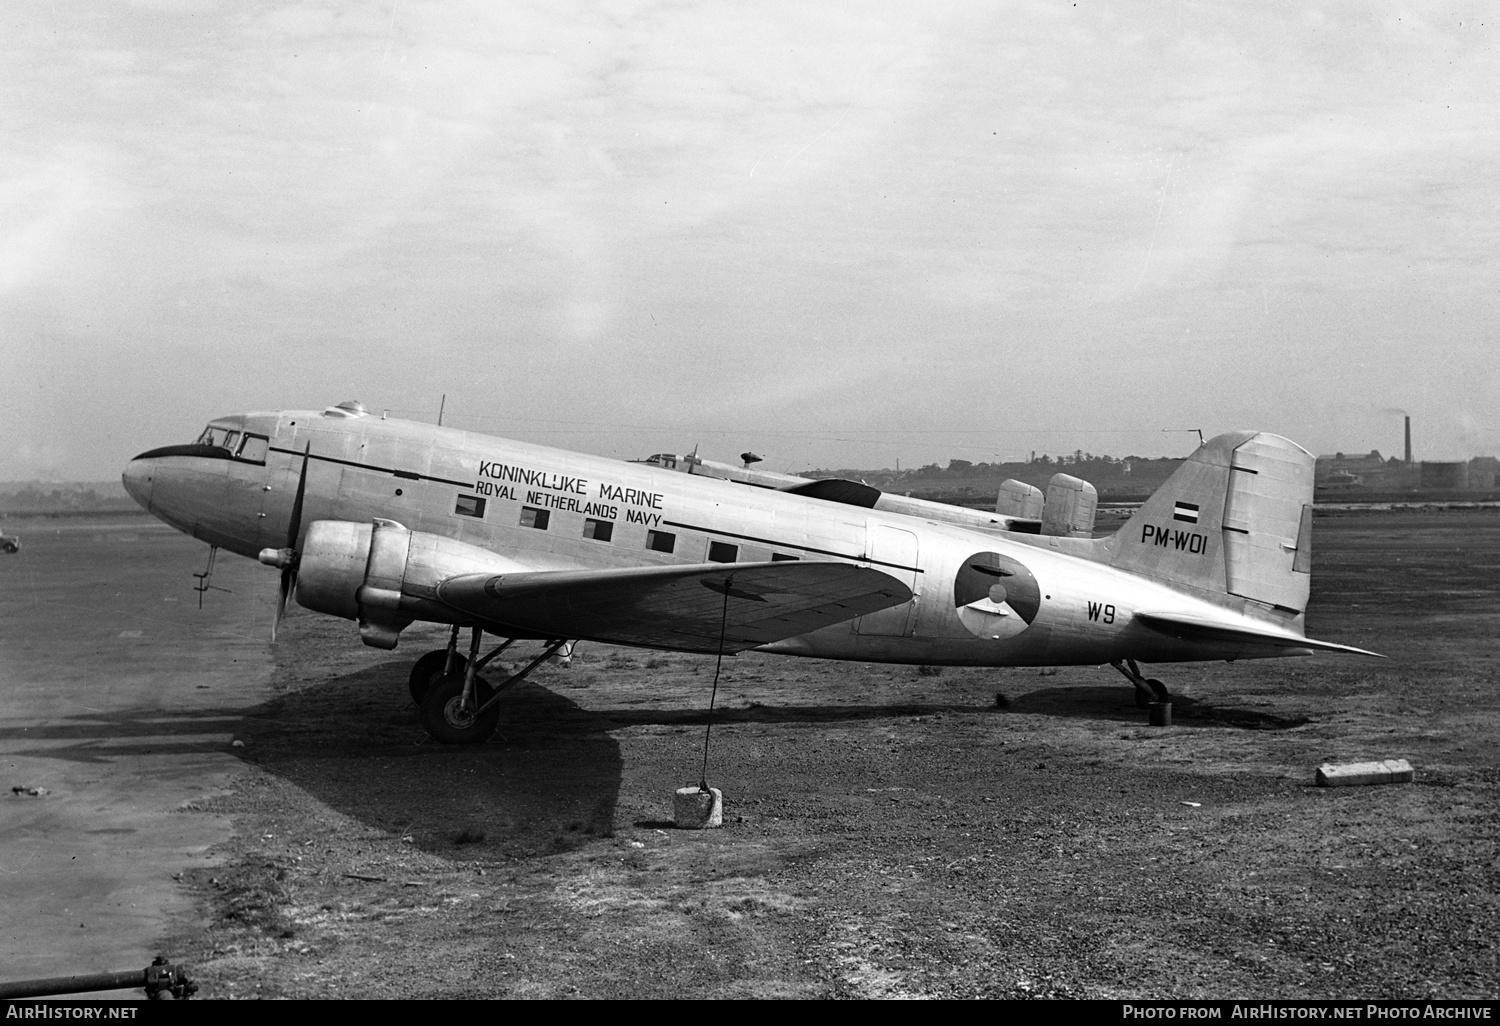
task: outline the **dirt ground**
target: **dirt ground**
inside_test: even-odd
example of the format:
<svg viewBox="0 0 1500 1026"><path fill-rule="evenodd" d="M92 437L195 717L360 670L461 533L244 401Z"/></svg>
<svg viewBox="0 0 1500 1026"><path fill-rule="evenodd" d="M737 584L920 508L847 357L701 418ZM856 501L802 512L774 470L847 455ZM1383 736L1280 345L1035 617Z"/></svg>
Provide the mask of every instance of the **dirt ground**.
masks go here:
<svg viewBox="0 0 1500 1026"><path fill-rule="evenodd" d="M203 569L207 548L142 515L8 520L4 526L24 539L20 554L0 557L0 839L0 981L137 970L149 963L173 915L193 914L202 902L171 874L210 860L230 833L231 823L211 816L179 814L182 802L223 791L246 768L230 744L244 710L262 705L276 693L268 684L275 667L266 639L275 578L247 560L221 560L210 602L198 609L190 574Z"/></svg>
<svg viewBox="0 0 1500 1026"><path fill-rule="evenodd" d="M411 659L444 641L442 631L409 629L397 654L362 648L350 623L294 613L274 651L273 699L250 710L233 733L245 768L223 790L185 802L181 816L229 817L234 839L180 878L199 903L163 943L212 997L682 997L1495 998L1500 991L1500 755L1493 740L1500 725L1500 512L1395 511L1319 516L1310 635L1386 652L1387 661L1347 657L1151 667L1177 694L1172 728L1148 728L1126 682L1109 668L919 671L912 667L801 661L749 654L724 661L707 776L726 795L724 829L682 832L670 826L672 791L699 779L713 659L582 644L570 667L548 665L511 694L497 739L466 749L425 744L405 687ZM1311 786L1320 762L1406 757L1418 768L1414 785L1329 789Z"/></svg>

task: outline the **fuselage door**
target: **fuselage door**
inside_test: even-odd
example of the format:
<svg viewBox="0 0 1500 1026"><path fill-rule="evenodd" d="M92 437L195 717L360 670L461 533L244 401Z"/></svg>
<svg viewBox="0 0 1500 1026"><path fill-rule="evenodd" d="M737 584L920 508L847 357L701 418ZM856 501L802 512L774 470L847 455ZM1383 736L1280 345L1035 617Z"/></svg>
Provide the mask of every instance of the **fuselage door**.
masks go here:
<svg viewBox="0 0 1500 1026"><path fill-rule="evenodd" d="M859 635L903 637L910 634L915 620L913 615L920 592L920 575L918 571L918 538L913 532L880 524L870 524L867 535L867 557L873 567L899 580L913 592L913 598L906 603L856 618L855 629Z"/></svg>

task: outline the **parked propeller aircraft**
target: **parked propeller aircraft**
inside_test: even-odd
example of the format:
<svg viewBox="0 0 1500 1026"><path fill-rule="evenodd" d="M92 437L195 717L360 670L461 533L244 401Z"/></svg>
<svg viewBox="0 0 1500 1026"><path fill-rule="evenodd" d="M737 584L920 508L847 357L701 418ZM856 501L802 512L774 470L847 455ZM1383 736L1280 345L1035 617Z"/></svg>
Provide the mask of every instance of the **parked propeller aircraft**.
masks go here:
<svg viewBox="0 0 1500 1026"><path fill-rule="evenodd" d="M683 456L661 452L638 462L684 473L718 478L752 486L780 490L831 501L987 530L998 529L1020 533L1092 537L1098 492L1088 483L1066 474L1054 474L1046 492L1017 480L1003 481L993 513L881 491L864 483L841 479L814 479L757 469L748 465L740 467L698 457L696 452Z"/></svg>
<svg viewBox="0 0 1500 1026"><path fill-rule="evenodd" d="M281 569L278 623L289 595L306 608L357 621L364 643L390 649L416 619L452 625L448 646L418 658L408 681L430 735L447 744L484 741L499 724L499 696L573 638L703 653L759 651L834 659L973 666L1112 664L1134 684L1140 701L1167 700L1166 687L1142 674L1137 663L1303 656L1315 650L1375 654L1303 636L1310 578L1313 456L1283 437L1250 431L1221 435L1202 445L1117 533L1104 539L1027 533L876 508L857 482L847 489L743 488L728 480L570 452L417 422L373 417L357 402L322 410L252 413L215 419L194 443L153 449L132 460L122 478L129 493L152 514L199 539ZM542 654L496 687L479 672L518 639L545 640ZM504 640L481 656L484 634ZM458 648L463 628L471 629L467 657Z"/></svg>
<svg viewBox="0 0 1500 1026"><path fill-rule="evenodd" d="M728 464L698 457L695 453L684 455L660 453L636 462L688 474L717 478L755 487L779 490L840 503L985 529L999 529L1028 533L1043 533L1039 504L1036 517L1028 510L1006 515L999 502L994 513L883 492L864 483L841 479L814 479ZM1017 482L1005 482L1026 489L1031 487Z"/></svg>

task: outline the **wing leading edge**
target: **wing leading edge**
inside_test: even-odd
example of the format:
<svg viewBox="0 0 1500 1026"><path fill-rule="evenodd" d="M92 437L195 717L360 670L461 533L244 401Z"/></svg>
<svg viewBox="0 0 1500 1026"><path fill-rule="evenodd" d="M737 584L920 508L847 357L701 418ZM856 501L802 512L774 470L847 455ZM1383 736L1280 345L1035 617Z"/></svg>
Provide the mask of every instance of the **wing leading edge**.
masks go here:
<svg viewBox="0 0 1500 1026"><path fill-rule="evenodd" d="M729 654L806 633L911 600L911 590L882 571L836 562L781 561L777 562L613 569L598 571L546 571L505 574L478 573L451 577L436 588L442 602L489 623L524 633L711 653L722 650Z"/></svg>

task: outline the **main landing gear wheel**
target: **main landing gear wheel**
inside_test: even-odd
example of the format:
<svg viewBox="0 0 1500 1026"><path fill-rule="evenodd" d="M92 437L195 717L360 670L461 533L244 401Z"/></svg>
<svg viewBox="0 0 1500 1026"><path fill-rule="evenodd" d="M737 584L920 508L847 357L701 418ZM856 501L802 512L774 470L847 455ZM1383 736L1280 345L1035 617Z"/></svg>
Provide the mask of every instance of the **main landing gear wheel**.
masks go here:
<svg viewBox="0 0 1500 1026"><path fill-rule="evenodd" d="M447 649L439 649L430 652L418 659L412 668L409 678L409 691L414 702L420 709L431 685L444 669L447 653ZM453 672L461 678L468 663L464 656L455 653Z"/></svg>
<svg viewBox="0 0 1500 1026"><path fill-rule="evenodd" d="M495 733L500 717L500 705L496 703L476 713L476 709L484 707L495 695L494 689L481 677L474 677L474 692L470 705L463 704L464 672L434 678L421 704L423 724L429 735L442 744L473 744L485 742Z"/></svg>
<svg viewBox="0 0 1500 1026"><path fill-rule="evenodd" d="M460 627L454 626L448 649L423 656L418 664L453 650L455 658L454 671L429 677L429 684L419 702L424 727L431 738L443 744L471 744L486 741L496 730L501 715L496 696L523 680L539 665L552 657L567 643L565 639L550 639L540 654L519 671L511 674L498 687L491 687L478 673L515 642L515 638L508 639L481 658L479 654L483 629L476 625L473 629L468 661L458 657L455 650ZM465 679L473 681L469 702L464 700ZM415 696L417 667L413 667L413 688Z"/></svg>

